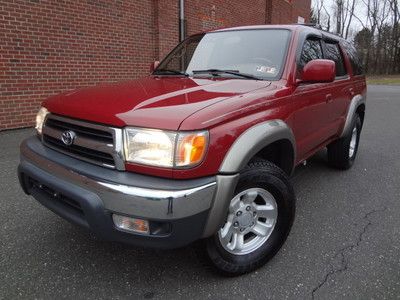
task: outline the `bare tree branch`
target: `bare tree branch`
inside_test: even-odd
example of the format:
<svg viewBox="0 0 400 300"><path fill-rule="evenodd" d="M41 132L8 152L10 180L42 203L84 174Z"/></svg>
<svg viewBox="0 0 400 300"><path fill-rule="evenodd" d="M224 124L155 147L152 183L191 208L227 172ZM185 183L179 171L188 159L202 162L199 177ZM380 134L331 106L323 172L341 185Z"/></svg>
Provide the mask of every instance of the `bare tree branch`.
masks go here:
<svg viewBox="0 0 400 300"><path fill-rule="evenodd" d="M389 74L400 73L400 0L333 0L333 7L327 7L323 0L314 0L316 18L321 25L324 24L327 30L331 30L331 20L335 24L334 28L336 32L347 39L355 28L359 28L358 22L363 29L354 35L354 40L361 55L366 69L369 73L382 74Z"/></svg>

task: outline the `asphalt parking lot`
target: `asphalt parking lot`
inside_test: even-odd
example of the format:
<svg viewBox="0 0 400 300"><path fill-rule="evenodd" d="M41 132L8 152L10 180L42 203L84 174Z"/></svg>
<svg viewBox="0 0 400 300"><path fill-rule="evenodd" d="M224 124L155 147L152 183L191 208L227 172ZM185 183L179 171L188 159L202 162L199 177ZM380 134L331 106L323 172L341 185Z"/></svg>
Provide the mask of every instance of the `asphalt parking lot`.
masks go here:
<svg viewBox="0 0 400 300"><path fill-rule="evenodd" d="M292 179L298 198L296 219L291 233L284 247L268 265L251 274L235 278L224 278L213 273L197 255L198 245L193 245L179 250L157 251L101 241L92 235L60 218L23 193L19 186L16 173L19 156L18 147L22 139L33 133L32 129L0 132L0 299L28 298L51 299L59 298L90 299L110 298L121 299L129 298L166 299L328 299L400 299L400 87L388 86L369 86L367 113L357 161L351 170L345 172L333 170L326 166L324 152L319 153L309 161L307 167L298 167Z"/></svg>

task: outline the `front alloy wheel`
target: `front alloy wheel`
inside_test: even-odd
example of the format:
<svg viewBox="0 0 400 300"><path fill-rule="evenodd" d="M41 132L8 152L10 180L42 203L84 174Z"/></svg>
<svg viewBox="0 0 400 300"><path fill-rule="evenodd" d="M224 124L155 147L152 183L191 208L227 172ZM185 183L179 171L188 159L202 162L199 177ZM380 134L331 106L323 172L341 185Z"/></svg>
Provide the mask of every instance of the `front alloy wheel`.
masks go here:
<svg viewBox="0 0 400 300"><path fill-rule="evenodd" d="M217 270L225 275L232 276L240 275L254 270L262 266L276 254L287 238L294 219L295 209L295 196L287 175L277 166L266 160L258 159L249 163L240 175L234 196L230 201L225 221L220 230L206 241L206 247L207 255L211 263Z"/></svg>
<svg viewBox="0 0 400 300"><path fill-rule="evenodd" d="M219 239L222 246L229 252L236 255L244 255L253 252L265 243L268 239L273 230L276 223L278 212L276 201L272 194L261 188L250 188L240 193L233 198L229 207L229 213L226 224L219 230Z"/></svg>

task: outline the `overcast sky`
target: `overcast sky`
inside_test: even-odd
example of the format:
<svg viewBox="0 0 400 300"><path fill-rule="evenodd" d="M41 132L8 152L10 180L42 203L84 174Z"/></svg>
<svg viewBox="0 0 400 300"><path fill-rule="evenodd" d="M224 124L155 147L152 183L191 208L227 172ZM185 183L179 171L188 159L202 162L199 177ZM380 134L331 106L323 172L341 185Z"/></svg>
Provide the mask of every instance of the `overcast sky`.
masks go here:
<svg viewBox="0 0 400 300"><path fill-rule="evenodd" d="M366 11L365 6L362 2L361 0L356 0L356 5L355 14L362 20L366 22ZM330 13L333 18L334 12L334 4L335 0L323 0L325 6ZM360 22L356 19L354 17L352 22L351 27L353 34L362 29L362 24L361 26ZM314 7L318 1L320 2L321 0L312 0L312 6ZM335 28L335 24L332 19L331 22L331 26L333 26L333 30Z"/></svg>

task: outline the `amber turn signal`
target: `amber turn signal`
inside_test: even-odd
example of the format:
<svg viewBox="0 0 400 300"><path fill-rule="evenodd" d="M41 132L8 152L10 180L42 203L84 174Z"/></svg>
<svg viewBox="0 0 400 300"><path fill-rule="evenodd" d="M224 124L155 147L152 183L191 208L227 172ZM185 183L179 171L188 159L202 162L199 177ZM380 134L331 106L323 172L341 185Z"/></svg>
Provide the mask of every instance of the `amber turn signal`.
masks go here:
<svg viewBox="0 0 400 300"><path fill-rule="evenodd" d="M149 226L149 222L146 220L125 216L114 214L113 215L113 220L116 227L124 231L137 232L137 233L148 234L150 233Z"/></svg>
<svg viewBox="0 0 400 300"><path fill-rule="evenodd" d="M197 132L195 133L180 133L177 143L177 147L175 165L178 167L187 167L196 165L200 163L203 159L207 150L208 136L208 132Z"/></svg>

